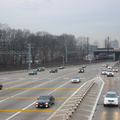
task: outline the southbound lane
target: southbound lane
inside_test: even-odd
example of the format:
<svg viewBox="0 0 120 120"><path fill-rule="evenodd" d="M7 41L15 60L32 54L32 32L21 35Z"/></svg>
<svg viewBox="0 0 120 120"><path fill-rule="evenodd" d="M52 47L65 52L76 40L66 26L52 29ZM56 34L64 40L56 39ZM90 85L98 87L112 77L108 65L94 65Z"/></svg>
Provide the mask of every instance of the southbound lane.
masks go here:
<svg viewBox="0 0 120 120"><path fill-rule="evenodd" d="M3 90L0 91L0 119L3 120L28 120L26 119L33 120L47 120L53 112L55 112L65 101L68 98L85 82L86 82L99 75L101 67L101 64L97 64L91 65L93 64L89 65L85 69L85 73L78 73L78 70L80 66L74 66L66 67L66 69L62 70L61 71L60 69L58 73L50 73L48 68L47 70L43 72L39 72L38 75L29 76L27 72L19 73L13 73L1 75L0 82L4 85ZM35 102L37 97L38 97L45 94L52 94L55 98L56 99L55 104L50 108L38 108L40 109L35 108ZM82 82L77 84L72 84L70 81L73 76L80 76L82 80Z"/></svg>

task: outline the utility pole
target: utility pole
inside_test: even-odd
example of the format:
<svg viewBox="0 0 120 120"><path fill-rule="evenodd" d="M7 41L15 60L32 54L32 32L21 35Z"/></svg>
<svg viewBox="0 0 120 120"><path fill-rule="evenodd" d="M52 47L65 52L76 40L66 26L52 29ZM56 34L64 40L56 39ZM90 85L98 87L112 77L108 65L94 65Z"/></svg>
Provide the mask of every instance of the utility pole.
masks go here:
<svg viewBox="0 0 120 120"><path fill-rule="evenodd" d="M63 38L65 42L65 54L66 64L68 61L68 54L67 41L67 37L66 40L64 35Z"/></svg>
<svg viewBox="0 0 120 120"><path fill-rule="evenodd" d="M66 64L68 60L68 58L67 53L68 55L67 47L67 43L65 47L66 55Z"/></svg>
<svg viewBox="0 0 120 120"><path fill-rule="evenodd" d="M31 68L31 44L28 44L28 56L29 66L28 70L32 69Z"/></svg>
<svg viewBox="0 0 120 120"><path fill-rule="evenodd" d="M87 57L89 54L89 37L87 37ZM88 61L88 58L87 59Z"/></svg>
<svg viewBox="0 0 120 120"><path fill-rule="evenodd" d="M108 58L109 56L109 46L110 48L109 41L109 35L108 38Z"/></svg>

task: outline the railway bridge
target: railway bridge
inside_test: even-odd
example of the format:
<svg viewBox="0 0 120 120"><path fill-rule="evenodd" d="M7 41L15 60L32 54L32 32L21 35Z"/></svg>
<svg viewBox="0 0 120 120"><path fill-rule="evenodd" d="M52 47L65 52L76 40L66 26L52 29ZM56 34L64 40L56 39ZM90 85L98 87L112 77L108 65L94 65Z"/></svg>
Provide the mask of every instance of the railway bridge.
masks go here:
<svg viewBox="0 0 120 120"><path fill-rule="evenodd" d="M94 51L94 56L99 56L101 54L107 54L109 58L112 54L112 59L116 61L120 61L120 49L108 48L110 49L106 48L107 49L103 48L100 48L102 49L98 49Z"/></svg>

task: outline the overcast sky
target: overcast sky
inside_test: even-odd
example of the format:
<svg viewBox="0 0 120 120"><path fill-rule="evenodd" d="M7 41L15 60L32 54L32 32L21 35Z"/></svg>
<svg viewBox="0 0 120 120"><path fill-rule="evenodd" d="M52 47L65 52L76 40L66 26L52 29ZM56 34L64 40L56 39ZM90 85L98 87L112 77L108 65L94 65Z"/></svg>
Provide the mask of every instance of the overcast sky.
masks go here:
<svg viewBox="0 0 120 120"><path fill-rule="evenodd" d="M4 24L8 24L11 28L20 29L27 29L34 33L40 31L45 31L50 33L54 35L60 35L64 33L69 34L74 34L76 38L80 36L88 36L92 42L96 40L101 41L105 40L108 36L112 39L110 40L116 40L114 39L120 40L120 0L0 0L0 23Z"/></svg>

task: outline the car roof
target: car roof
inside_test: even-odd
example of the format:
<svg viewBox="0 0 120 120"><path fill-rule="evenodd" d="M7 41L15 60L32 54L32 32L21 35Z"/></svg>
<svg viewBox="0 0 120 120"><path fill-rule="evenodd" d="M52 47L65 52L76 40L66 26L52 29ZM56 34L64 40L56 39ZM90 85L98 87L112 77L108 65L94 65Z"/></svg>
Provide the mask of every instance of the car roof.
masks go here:
<svg viewBox="0 0 120 120"><path fill-rule="evenodd" d="M82 67L80 68L78 69L85 69Z"/></svg>
<svg viewBox="0 0 120 120"><path fill-rule="evenodd" d="M106 70L109 72L113 72L113 70Z"/></svg>
<svg viewBox="0 0 120 120"><path fill-rule="evenodd" d="M77 77L73 77L73 79L79 78L81 77L75 76Z"/></svg>
<svg viewBox="0 0 120 120"><path fill-rule="evenodd" d="M102 69L102 71L108 71L106 69Z"/></svg>
<svg viewBox="0 0 120 120"><path fill-rule="evenodd" d="M115 66L113 67L111 68L119 68Z"/></svg>
<svg viewBox="0 0 120 120"><path fill-rule="evenodd" d="M110 94L116 94L116 92L114 91L108 91L105 93Z"/></svg>
<svg viewBox="0 0 120 120"><path fill-rule="evenodd" d="M51 97L53 95L42 95L39 97Z"/></svg>
<svg viewBox="0 0 120 120"><path fill-rule="evenodd" d="M31 69L30 71L35 71L35 69Z"/></svg>

